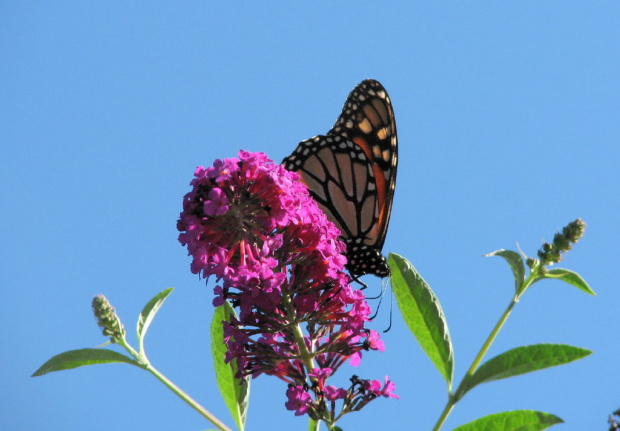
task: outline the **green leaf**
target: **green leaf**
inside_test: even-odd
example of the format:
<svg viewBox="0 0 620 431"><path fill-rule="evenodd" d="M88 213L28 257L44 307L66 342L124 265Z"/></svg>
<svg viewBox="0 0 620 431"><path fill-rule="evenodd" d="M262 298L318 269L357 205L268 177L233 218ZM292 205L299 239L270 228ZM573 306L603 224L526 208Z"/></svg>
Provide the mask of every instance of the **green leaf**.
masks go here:
<svg viewBox="0 0 620 431"><path fill-rule="evenodd" d="M146 304L139 316L137 324L137 336L139 344L139 349L142 354L143 352L143 343L144 337L153 319L165 300L175 288L171 287L159 293Z"/></svg>
<svg viewBox="0 0 620 431"><path fill-rule="evenodd" d="M539 431L559 423L563 423L562 419L549 413L529 410L516 410L514 411L503 412L486 416L455 428L453 431Z"/></svg>
<svg viewBox="0 0 620 431"><path fill-rule="evenodd" d="M229 321L231 316L234 315L234 311L227 301L221 306L216 308L211 325L211 345L217 382L222 396L239 430L243 431L246 423L249 402L250 384L250 378L240 379L235 377L237 370L237 364L235 360L225 364L225 356L227 348L224 342L223 321Z"/></svg>
<svg viewBox="0 0 620 431"><path fill-rule="evenodd" d="M558 279L566 282L591 295L597 295L590 287L584 279L577 273L567 269L559 268L549 270L549 271L544 274L544 278L549 278Z"/></svg>
<svg viewBox="0 0 620 431"><path fill-rule="evenodd" d="M53 357L41 366L38 370L33 373L32 377L39 376L52 372L70 369L88 365L122 362L141 367L139 363L120 353L106 349L98 349L88 348L86 349L72 350L60 354Z"/></svg>
<svg viewBox="0 0 620 431"><path fill-rule="evenodd" d="M538 344L536 345L524 346L509 350L491 359L479 367L455 397L458 400L468 391L479 384L495 380L498 380L547 368L568 363L582 358L592 353L590 350L563 344Z"/></svg>
<svg viewBox="0 0 620 431"><path fill-rule="evenodd" d="M447 382L451 388L453 373L453 351L447 323L439 302L431 289L417 272L411 263L401 256L390 252L388 262L391 272L391 284L400 310L407 325L424 351Z"/></svg>
<svg viewBox="0 0 620 431"><path fill-rule="evenodd" d="M522 258L520 254L514 251L501 249L490 253L485 255L485 257L498 256L504 258L509 265L513 273L514 278L515 282L515 292L519 292L519 291L525 280L525 266Z"/></svg>

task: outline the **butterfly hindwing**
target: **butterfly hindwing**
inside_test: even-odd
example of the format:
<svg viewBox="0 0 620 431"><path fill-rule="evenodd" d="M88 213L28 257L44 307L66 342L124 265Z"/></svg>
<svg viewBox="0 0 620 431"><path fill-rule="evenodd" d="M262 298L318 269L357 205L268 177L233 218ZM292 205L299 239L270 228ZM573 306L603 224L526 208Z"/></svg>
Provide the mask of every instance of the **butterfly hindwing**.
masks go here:
<svg viewBox="0 0 620 431"><path fill-rule="evenodd" d="M365 80L351 92L335 125L326 135L314 137L300 143L295 151L282 162L286 168L298 172L314 198L330 220L340 229L342 238L347 244L348 269L354 278L368 273L383 277L389 275L387 264L381 252L387 230L394 192L397 162L397 139L393 110L387 92L376 80Z"/></svg>

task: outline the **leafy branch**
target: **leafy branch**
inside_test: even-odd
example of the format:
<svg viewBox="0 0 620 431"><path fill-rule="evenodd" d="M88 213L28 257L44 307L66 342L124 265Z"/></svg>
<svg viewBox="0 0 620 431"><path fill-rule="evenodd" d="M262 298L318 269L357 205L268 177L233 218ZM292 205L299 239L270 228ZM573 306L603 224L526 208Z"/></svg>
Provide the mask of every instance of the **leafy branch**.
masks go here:
<svg viewBox="0 0 620 431"><path fill-rule="evenodd" d="M563 268L549 269L551 265L560 261L563 253L571 249L584 233L585 225L582 220L578 219L565 227L562 232L555 235L553 243L543 245L536 259L526 257L525 261L518 252L507 250L498 250L485 256L499 256L505 259L512 271L515 282L515 292L508 305L471 364L456 390L452 391L454 354L446 319L438 299L410 262L396 254L390 254L388 261L392 273L391 282L401 312L407 325L426 354L448 384L448 400L433 430L439 430L458 401L475 386L483 383L515 376L575 361L592 353L587 349L561 344L539 344L514 348L482 363L485 355L521 297L532 285L544 279L559 279L591 295L596 294L579 274ZM527 429L542 430L562 421L557 417L544 412L528 411L510 411L487 416L457 428L458 431L469 431L489 429L501 429L507 431ZM527 262L529 273L525 270Z"/></svg>

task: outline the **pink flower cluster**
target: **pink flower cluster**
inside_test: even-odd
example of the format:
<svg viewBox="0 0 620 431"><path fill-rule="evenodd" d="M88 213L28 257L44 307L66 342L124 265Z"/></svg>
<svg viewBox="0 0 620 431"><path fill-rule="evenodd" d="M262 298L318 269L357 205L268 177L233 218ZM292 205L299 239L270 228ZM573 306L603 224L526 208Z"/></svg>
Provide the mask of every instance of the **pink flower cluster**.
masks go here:
<svg viewBox="0 0 620 431"><path fill-rule="evenodd" d="M381 396L399 399L397 395L393 393L395 386L386 375L383 388L379 380L363 380L354 375L351 379L351 385L348 390L325 384L325 380L331 373L330 368L320 369L316 368L309 375L315 378L315 393L319 402L314 402L306 389L302 386L289 385L287 392L288 401L285 406L290 410L295 410L297 415L309 414L314 417L325 416L325 408L331 413L330 417L334 423L335 404L337 400L343 400L343 407L340 416L349 412L358 411L371 401Z"/></svg>
<svg viewBox="0 0 620 431"><path fill-rule="evenodd" d="M298 175L272 163L264 154L240 151L237 158L217 160L207 170L199 166L191 183L192 189L184 198L183 211L178 222L179 241L186 246L192 258L191 271L207 278L213 274L218 282L213 303L217 307L227 300L238 309L238 317L224 323L225 342L228 348L227 361L237 360L238 376L267 374L276 376L289 383L287 408L317 419L333 421L335 412L326 406L338 399L344 400L341 415L378 396L393 397L393 383L388 381L382 390L376 383L357 379L349 390L325 385L324 381L348 359L355 365L360 362L362 350L383 350L383 344L375 331L365 329L364 325L369 319L370 310L361 291L352 289L343 268L346 263L345 246L339 239L339 231L326 217L309 195Z"/></svg>

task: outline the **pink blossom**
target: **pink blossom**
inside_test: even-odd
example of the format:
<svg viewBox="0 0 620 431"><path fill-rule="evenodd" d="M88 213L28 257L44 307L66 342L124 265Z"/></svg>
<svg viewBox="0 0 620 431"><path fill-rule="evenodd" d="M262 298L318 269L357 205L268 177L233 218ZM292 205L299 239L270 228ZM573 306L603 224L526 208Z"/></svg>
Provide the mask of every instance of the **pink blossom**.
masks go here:
<svg viewBox="0 0 620 431"><path fill-rule="evenodd" d="M209 200L204 203L204 214L211 216L217 216L225 214L229 208L229 202L227 197L224 193L220 188L214 188L209 191L208 196Z"/></svg>
<svg viewBox="0 0 620 431"><path fill-rule="evenodd" d="M332 385L327 385L323 390L324 397L331 401L334 401L338 399L343 399L347 396L347 392L346 390L342 388L338 388Z"/></svg>
<svg viewBox="0 0 620 431"><path fill-rule="evenodd" d="M305 391L302 386L290 386L286 394L289 400L285 403L285 407L289 410L295 410L295 415L297 416L305 414L308 409L311 400L311 396Z"/></svg>
<svg viewBox="0 0 620 431"><path fill-rule="evenodd" d="M385 383L382 389L381 390L381 395L385 397L399 399L397 395L393 393L395 389L395 384L391 381L390 381L388 376L385 376Z"/></svg>
<svg viewBox="0 0 620 431"><path fill-rule="evenodd" d="M372 350L378 350L382 352L385 350L384 343L383 341L379 339L379 335L376 331L372 330L368 330L367 340L368 348Z"/></svg>

